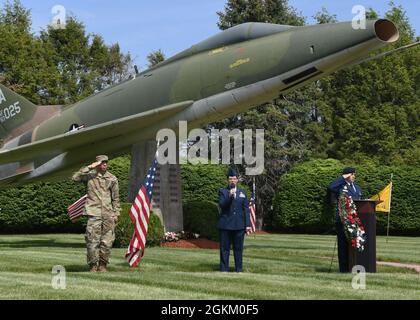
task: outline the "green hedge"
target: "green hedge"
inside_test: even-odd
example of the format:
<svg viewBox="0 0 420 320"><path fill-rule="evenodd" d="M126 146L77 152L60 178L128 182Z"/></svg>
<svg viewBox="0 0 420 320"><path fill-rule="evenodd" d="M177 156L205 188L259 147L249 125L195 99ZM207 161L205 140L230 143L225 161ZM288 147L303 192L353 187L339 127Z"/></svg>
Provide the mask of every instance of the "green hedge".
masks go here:
<svg viewBox="0 0 420 320"><path fill-rule="evenodd" d="M54 183L39 183L0 191L0 233L39 233L54 232L85 233L86 219L82 218L73 224L69 219L66 212L67 207L86 193L86 187L81 183L72 182L70 177L65 181ZM226 174L229 166L221 165L192 165L188 164L181 167L181 172L183 192L183 203L194 200L218 201L218 189L227 185ZM109 161L109 171L118 177L120 189L120 198L122 202L126 201L128 192L130 164L130 156L125 156ZM249 187L240 184L241 188L245 189L249 196Z"/></svg>
<svg viewBox="0 0 420 320"><path fill-rule="evenodd" d="M317 233L322 232L329 232L333 228L335 213L329 202L327 191L328 184L335 178L340 175L343 167L352 166L357 167L357 183L361 186L363 193L363 198L368 198L382 190L389 183L392 172L394 175L393 180L394 184L392 196L390 224L390 233L394 235L420 235L420 189L420 168L409 166L384 166L371 163L358 164L352 163L345 163L335 160L330 159L311 161L301 164L280 178L278 190L274 199L273 212L274 229L285 231ZM385 234L387 225L387 214L377 213L377 234Z"/></svg>
<svg viewBox="0 0 420 320"><path fill-rule="evenodd" d="M67 207L82 196L86 191L84 184L72 182L70 178L66 181L55 183L39 183L0 191L0 233L31 233L54 232L68 232L80 233L85 231L86 219L83 218L73 224L69 219L66 212ZM119 180L121 201L124 201L127 197L127 193L130 161L129 157L122 157L110 161L109 169Z"/></svg>
<svg viewBox="0 0 420 320"><path fill-rule="evenodd" d="M134 230L134 226L130 218L129 214L131 207L131 203L124 203L121 205L122 211L119 220L115 230L115 238L114 247L126 248L129 244L133 235ZM159 245L163 241L164 235L164 229L161 222L159 217L152 212L149 219L148 231L146 243L146 247L149 247Z"/></svg>
<svg viewBox="0 0 420 320"><path fill-rule="evenodd" d="M218 191L219 189L228 185L227 176L228 166L224 165L194 165L189 164L181 166L182 188L182 194L184 203L194 200L212 201L218 203ZM246 191L247 195L250 196L250 189L246 185L239 183L238 186Z"/></svg>
<svg viewBox="0 0 420 320"><path fill-rule="evenodd" d="M198 233L201 237L217 241L219 240L217 225L218 220L219 216L218 205L214 202L202 200L191 200L193 201L186 202L183 207L184 223L184 230L189 232Z"/></svg>

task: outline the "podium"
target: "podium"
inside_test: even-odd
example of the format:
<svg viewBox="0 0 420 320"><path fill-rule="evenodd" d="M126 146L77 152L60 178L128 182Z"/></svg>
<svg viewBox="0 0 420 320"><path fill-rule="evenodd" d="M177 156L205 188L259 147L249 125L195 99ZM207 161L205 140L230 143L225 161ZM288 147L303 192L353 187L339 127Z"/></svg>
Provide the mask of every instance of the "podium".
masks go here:
<svg viewBox="0 0 420 320"><path fill-rule="evenodd" d="M363 226L367 236L367 242L366 240L364 251L360 253L354 248L349 244L349 271L356 265L360 265L364 267L366 272L376 273L376 215L375 213L376 209L376 205L383 201L369 200L353 200L356 206L358 216Z"/></svg>

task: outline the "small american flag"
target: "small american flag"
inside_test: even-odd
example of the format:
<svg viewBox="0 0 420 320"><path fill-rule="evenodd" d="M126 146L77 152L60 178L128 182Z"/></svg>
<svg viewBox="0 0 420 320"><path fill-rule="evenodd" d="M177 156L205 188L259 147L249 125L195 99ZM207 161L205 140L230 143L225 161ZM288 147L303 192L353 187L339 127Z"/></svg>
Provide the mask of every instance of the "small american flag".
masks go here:
<svg viewBox="0 0 420 320"><path fill-rule="evenodd" d="M137 266L144 254L144 250L146 243L150 210L153 188L157 165L157 161L155 157L142 186L130 210L130 217L134 225L134 232L125 256L129 264L132 268Z"/></svg>
<svg viewBox="0 0 420 320"><path fill-rule="evenodd" d="M255 193L253 192L249 203L250 217L251 228L251 232L254 233L256 232L256 210L255 197Z"/></svg>
<svg viewBox="0 0 420 320"><path fill-rule="evenodd" d="M250 216L251 232L254 233L256 232L256 200L255 185L255 181L254 179L253 187L253 191L249 204Z"/></svg>
<svg viewBox="0 0 420 320"><path fill-rule="evenodd" d="M67 208L67 212L70 219L73 223L84 214L84 209L86 202L87 199L87 195L85 195L82 197L74 203Z"/></svg>

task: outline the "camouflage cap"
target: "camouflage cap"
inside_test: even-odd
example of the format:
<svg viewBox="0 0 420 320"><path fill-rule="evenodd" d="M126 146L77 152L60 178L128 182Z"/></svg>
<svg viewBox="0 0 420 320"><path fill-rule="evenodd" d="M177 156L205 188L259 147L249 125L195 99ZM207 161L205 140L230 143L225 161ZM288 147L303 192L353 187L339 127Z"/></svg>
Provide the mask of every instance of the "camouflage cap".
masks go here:
<svg viewBox="0 0 420 320"><path fill-rule="evenodd" d="M108 156L104 155L100 155L96 157L96 161L99 162L103 162L107 161L105 162L109 161Z"/></svg>

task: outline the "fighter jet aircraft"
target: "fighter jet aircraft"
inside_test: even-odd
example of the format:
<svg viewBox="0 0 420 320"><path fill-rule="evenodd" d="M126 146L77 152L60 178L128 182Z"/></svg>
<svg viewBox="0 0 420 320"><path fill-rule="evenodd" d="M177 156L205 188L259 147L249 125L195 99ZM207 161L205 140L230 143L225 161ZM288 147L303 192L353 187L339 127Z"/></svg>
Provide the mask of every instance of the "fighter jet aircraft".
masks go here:
<svg viewBox="0 0 420 320"><path fill-rule="evenodd" d="M0 187L14 186L37 181L53 181L68 177L70 173L99 154L119 155L130 150L131 146L142 141L155 140L156 133L163 128L177 129L179 121L188 121L189 127L196 128L245 111L330 74L338 70L367 58L372 51L399 40L399 33L393 22L382 19L367 22L366 29L353 29L351 22L299 27L260 23L247 23L233 27L195 45L152 68L141 73L134 79L109 88L72 105L63 107L53 106L37 106L0 84L0 137L4 142L0 155Z"/></svg>

